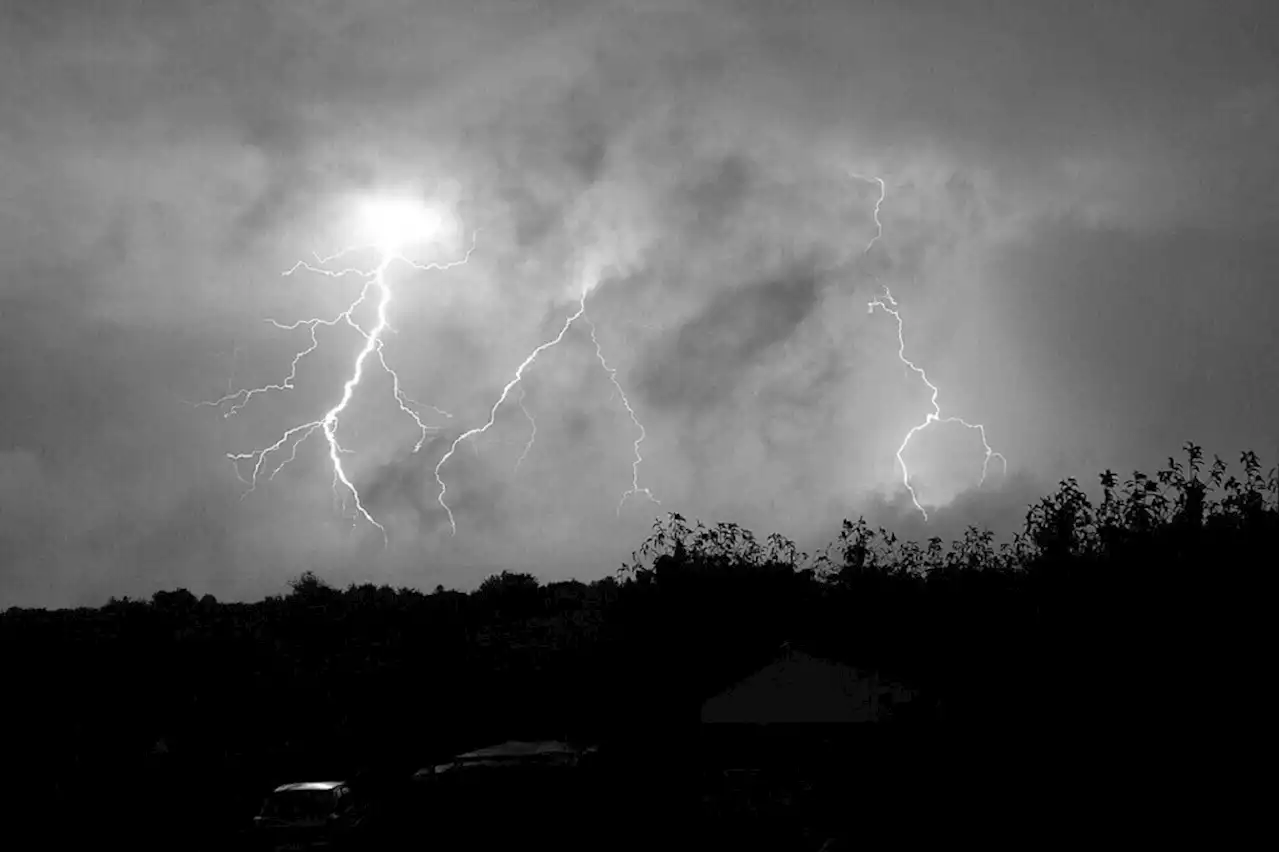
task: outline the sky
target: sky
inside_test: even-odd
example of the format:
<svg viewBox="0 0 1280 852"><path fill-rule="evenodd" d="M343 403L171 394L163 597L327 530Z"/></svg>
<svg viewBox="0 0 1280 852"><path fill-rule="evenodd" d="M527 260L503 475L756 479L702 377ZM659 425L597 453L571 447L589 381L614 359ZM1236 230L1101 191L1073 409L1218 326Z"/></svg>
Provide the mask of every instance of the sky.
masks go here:
<svg viewBox="0 0 1280 852"><path fill-rule="evenodd" d="M1018 531L1028 504L1070 475L1092 487L1102 469L1153 471L1189 439L1233 462L1248 448L1275 464L1278 432L1276 4L1263 2L665 2L572 2L353 0L254 2L16 0L0 13L0 606L75 606L180 587L234 601L262 598L308 568L331 581L470 589L499 569L589 580L615 571L665 511L784 534L813 549L857 515L910 537L957 538L968 524ZM271 325L339 314L358 296L361 280L285 269L352 244L352 200L407 186L448 212L457 228L413 257L422 264L468 259L444 271L392 264L385 359L420 410L433 431L422 448L383 371L368 369L339 425L344 467L387 539L345 501L318 433L274 479L247 490L229 456L265 446L335 405L363 341L349 327L322 328L290 391L257 396L237 414L197 403L284 378L308 331ZM983 424L995 458L984 480L981 436L956 424L930 424L902 452L928 520L912 504L895 451L930 410L930 390L900 360L895 318L869 306L887 287L899 306L906 354L939 389L941 412ZM536 359L483 434L461 443L441 470L457 532L438 501L435 467L460 433L481 425L525 356L559 332L586 290L586 317ZM631 494L636 428L617 389L645 429L636 483L661 502Z"/></svg>

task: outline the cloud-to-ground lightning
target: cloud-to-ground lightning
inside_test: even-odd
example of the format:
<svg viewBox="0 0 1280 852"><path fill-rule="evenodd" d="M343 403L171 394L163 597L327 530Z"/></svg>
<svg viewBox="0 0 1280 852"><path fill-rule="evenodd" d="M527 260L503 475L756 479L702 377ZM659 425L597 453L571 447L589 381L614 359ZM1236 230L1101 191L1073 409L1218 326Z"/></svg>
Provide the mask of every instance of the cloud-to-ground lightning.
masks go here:
<svg viewBox="0 0 1280 852"><path fill-rule="evenodd" d="M622 506L628 497L634 494L643 494L655 503L660 503L649 489L638 486L639 466L643 460L639 448L645 436L645 431L616 378L616 369L610 367L604 357L593 325L586 316L586 300L591 288L584 286L576 311L566 318L558 334L551 339L535 347L516 369L512 378L504 387L492 407L486 423L459 434L437 463L435 470L436 481L439 486L438 502L447 514L452 534L456 534L457 528L453 513L446 499L447 486L442 477L442 470L462 441L471 439L486 432L494 426L499 408L506 402L512 391L522 381L525 372L536 360L540 354L560 343L574 323L581 318L588 323L598 359L608 375L633 422L641 433L634 443L635 457L633 464L632 488L625 492L620 499L617 512L620 516ZM524 405L522 396L519 403L532 428L529 440L517 463L517 469L527 456L536 438L536 421Z"/></svg>
<svg viewBox="0 0 1280 852"><path fill-rule="evenodd" d="M623 493L619 501L616 513L620 516L622 507L629 496L642 494L654 503L660 505L660 501L654 496L650 489L639 485L639 467L643 460L639 447L646 437L646 430L639 420L616 376L617 368L610 367L603 353L601 345L597 338L595 326L589 319L584 317L587 323L598 360L605 371L630 418L640 432L633 444L634 455L632 465L633 476L631 488Z"/></svg>
<svg viewBox="0 0 1280 852"><path fill-rule="evenodd" d="M931 393L930 404L933 410L925 415L925 419L907 432L894 455L902 472L903 482L916 508L921 514L924 520L928 521L928 512L921 503L911 481L911 477L903 454L913 437L932 423L955 423L977 432L981 438L985 453L979 485L985 483L991 458L1000 458L1003 470L1007 475L1007 460L1001 453L994 451L988 442L984 425L970 422L955 416L943 417L938 400L939 388L930 381L923 369L907 358L905 352L904 321L898 306L889 289L875 278L884 291L883 297L877 297L868 303L868 314L879 308L894 318L897 324L898 354L899 360L909 369L917 374ZM881 208L886 196L886 185L882 178L851 174L854 178L878 184L881 190L872 212L877 231L862 252L864 258L883 234L883 227L879 217Z"/></svg>
<svg viewBox="0 0 1280 852"><path fill-rule="evenodd" d="M537 424L535 419L525 404L526 392L522 386L521 395L518 401L520 407L530 425L531 431L528 439L522 452L515 465L516 473L525 460L533 446L537 435Z"/></svg>
<svg viewBox="0 0 1280 852"><path fill-rule="evenodd" d="M397 233L374 246L348 247L328 257L316 257L316 264L300 261L283 273L286 277L302 270L332 278L355 275L365 279L359 294L343 311L331 318L315 317L286 324L273 320L266 320L281 330L307 329L309 345L295 354L286 377L279 382L233 392L200 405L222 408L229 405L223 416L229 417L241 411L254 397L271 392L282 392L294 389L299 363L320 346L317 336L319 326L332 327L344 322L362 336L364 344L356 355L338 401L319 418L287 429L278 440L267 446L246 452L226 454L235 466L237 475L249 488L242 497L255 490L271 456L289 446L289 455L266 474L268 481L297 457L298 447L318 430L325 437L333 470L333 488L336 495L340 485L351 495L357 514L380 531L386 544L387 530L368 510L343 463L343 455L350 453L338 441L337 431L340 416L345 412L365 373L367 362L372 355L392 380L392 394L398 406L419 428L419 436L413 451L419 451L434 427L425 422L416 409L428 407L447 417L452 416L433 406L420 406L404 393L397 373L387 362L384 350L384 333L389 330L388 310L393 294L387 279L387 269L398 260L419 271L444 270L467 263L475 247L475 234L467 252L459 259L442 263L421 263L410 259L400 252L400 245L412 235ZM357 250L371 247L378 249L379 261L372 270L356 268L330 269L328 265ZM376 292L376 322L367 331L354 319L354 312ZM247 481L240 472L242 462L253 462L251 477Z"/></svg>

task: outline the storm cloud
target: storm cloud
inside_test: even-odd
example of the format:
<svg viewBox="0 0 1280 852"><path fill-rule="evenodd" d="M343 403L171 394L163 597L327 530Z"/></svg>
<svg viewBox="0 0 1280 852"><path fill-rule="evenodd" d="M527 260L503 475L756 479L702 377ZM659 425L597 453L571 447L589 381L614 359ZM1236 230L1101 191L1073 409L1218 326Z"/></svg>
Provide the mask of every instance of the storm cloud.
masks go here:
<svg viewBox="0 0 1280 852"><path fill-rule="evenodd" d="M666 509L820 542L858 513L921 537L983 523L1004 528L1059 478L1152 467L1190 438L1228 457L1249 446L1276 461L1276 5L1259 2L980 3L550 2L42 2L19 0L0 13L0 604L71 604L180 586L234 598L272 593L305 567L335 579L468 587L500 568L589 577L614 569ZM476 245L468 264L443 272L391 269L395 299L384 354L422 410L434 431L415 454L416 427L390 401L390 379L374 370L341 427L355 480L390 533L388 546L335 495L321 442L303 444L294 463L249 495L226 455L266 444L332 406L360 340L349 327L325 331L290 392L260 398L231 418L194 403L283 378L307 334L264 323L338 314L357 295L359 282L280 272L348 241L349 198L409 181L445 198ZM895 322L866 304L888 286L901 307L906 356L926 369L944 412L981 422L1011 468L977 487L982 452L971 431L931 426L903 454L936 509L926 524L907 499L894 450L929 410L930 392L899 360ZM436 464L459 433L481 424L517 366L576 310L585 287L588 318L540 356L483 437L462 443L443 471L459 527L454 536L437 501ZM643 463L633 470L637 428L599 360L596 344L644 427ZM663 503L631 494L634 473Z"/></svg>
<svg viewBox="0 0 1280 852"><path fill-rule="evenodd" d="M701 409L717 406L726 394L730 394L759 359L767 357L771 348L788 339L817 304L820 280L818 271L802 264L779 270L764 280L718 289L710 300L678 328L654 339L649 345L652 354L642 356L644 367L635 380L643 399L658 411L677 410L696 414Z"/></svg>

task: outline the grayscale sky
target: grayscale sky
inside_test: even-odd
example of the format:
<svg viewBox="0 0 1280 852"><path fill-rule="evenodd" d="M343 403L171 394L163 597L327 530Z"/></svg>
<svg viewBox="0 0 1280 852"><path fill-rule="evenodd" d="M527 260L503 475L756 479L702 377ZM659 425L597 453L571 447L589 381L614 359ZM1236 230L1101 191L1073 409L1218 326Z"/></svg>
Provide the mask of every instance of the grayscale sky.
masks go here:
<svg viewBox="0 0 1280 852"><path fill-rule="evenodd" d="M1248 447L1274 465L1277 452L1277 31L1275 2L584 2L349 0L256 2L15 0L0 10L0 605L77 605L182 586L228 599L260 598L308 567L333 580L468 588L500 568L590 579L616 569L666 509L822 544L857 514L911 536L955 537L969 522L1012 533L1030 502L1067 475L1091 484L1102 469L1151 471L1189 439L1233 461ZM284 378L308 334L267 324L337 314L357 296L360 280L281 271L350 242L351 199L405 185L430 193L476 241L469 262L444 272L390 267L391 306L383 353L404 387L438 431L416 454L414 423L395 408L388 375L370 366L339 427L345 467L389 541L335 497L325 441L314 435L280 473L248 495L227 455L265 446L336 404L361 341L351 328L322 329L290 392L259 396L232 418L193 403ZM944 413L983 423L997 459L981 484L983 449L976 431L933 424L903 452L930 521L912 507L894 451L929 410L929 389L899 361L894 318L867 306L887 285L901 309L907 357L928 371ZM587 285L587 316L530 367L491 428L442 467L457 534L438 502L434 468L457 434L480 424L526 354L557 333ZM636 429L596 355L590 329L645 432L638 481L662 502L629 496ZM465 250L469 236L455 234L418 258L443 262Z"/></svg>

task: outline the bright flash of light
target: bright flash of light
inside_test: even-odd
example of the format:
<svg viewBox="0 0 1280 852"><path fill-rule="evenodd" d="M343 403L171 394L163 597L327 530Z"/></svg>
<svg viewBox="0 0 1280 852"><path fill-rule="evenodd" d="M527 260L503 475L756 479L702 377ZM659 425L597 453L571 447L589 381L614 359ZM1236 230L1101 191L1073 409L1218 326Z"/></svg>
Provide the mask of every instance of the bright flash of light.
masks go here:
<svg viewBox="0 0 1280 852"><path fill-rule="evenodd" d="M438 236L444 225L444 217L439 209L423 204L410 197L374 197L361 202L357 221L362 243L374 246L385 256L400 254L406 246L431 241Z"/></svg>
<svg viewBox="0 0 1280 852"><path fill-rule="evenodd" d="M916 373L931 392L930 404L933 410L926 414L924 421L913 427L906 433L895 454L898 464L902 471L903 483L910 495L913 503L924 519L928 521L928 512L921 503L911 481L911 477L903 454L913 437L932 423L955 423L977 432L981 438L985 453L979 485L984 484L992 458L1000 458L1003 472L1007 475L1007 459L1001 454L993 450L988 441L983 424L972 423L955 416L943 417L938 400L939 388L929 380L924 370L905 356L904 322L897 303L888 288L876 279L884 291L884 296L875 298L868 303L868 314L879 308L894 318L897 326L899 360L908 368ZM864 257L884 233L879 216L881 207L886 197L886 185L882 178L850 174L856 179L877 183L881 189L873 211L876 232L863 251Z"/></svg>
<svg viewBox="0 0 1280 852"><path fill-rule="evenodd" d="M632 421L641 432L634 444L635 458L633 464L632 488L622 494L616 511L620 515L622 506L628 497L634 494L643 494L656 504L660 503L648 488L638 486L639 466L643 460L639 448L645 436L645 431L616 378L616 369L609 366L602 353L601 346L595 335L594 326L586 315L586 300L591 287L584 287L579 300L577 310L566 318L558 334L553 338L535 347L516 369L512 378L504 387L491 409L488 419L484 424L461 433L439 460L435 469L435 476L439 486L438 501L448 517L452 535L457 533L454 515L446 500L447 488L441 472L462 441L472 439L494 427L498 410L508 398L515 387L522 381L525 372L536 360L541 353L560 343L574 323L580 318L588 323L598 359L607 373ZM530 437L517 463L517 469L527 456L536 438L536 422L524 403L523 388L519 403L531 426Z"/></svg>
<svg viewBox="0 0 1280 852"><path fill-rule="evenodd" d="M247 452L226 454L235 467L237 477L249 487L241 499L255 490L263 473L269 481L296 458L299 446L318 431L325 439L333 472L333 488L336 496L340 487L350 494L357 514L380 531L386 546L388 530L370 514L343 463L343 456L352 452L341 445L337 433L340 415L344 413L363 377L371 355L392 380L392 394L400 410L414 422L420 433L413 452L419 451L435 427L424 422L417 409L427 407L448 418L448 412L415 402L404 393L397 372L388 364L384 350L384 333L389 329L388 310L393 294L387 279L387 269L398 260L419 271L443 270L466 264L475 248L475 234L463 258L443 263L421 263L408 259L401 251L408 244L432 239L439 232L443 216L430 208L414 209L406 200L372 201L363 210L361 237L370 241L346 248L333 255L316 258L316 264L300 261L282 274L288 276L303 270L335 279L355 275L364 279L364 284L355 300L333 318L314 317L287 324L268 319L277 328L290 331L306 327L310 344L293 356L288 375L280 382L234 392L199 405L224 409L224 419L238 413L257 395L294 389L299 362L318 348L317 329L344 323L359 333L365 342L355 357L338 401L319 418L287 429L275 443ZM355 267L332 269L330 265L356 250L373 247L378 251L379 261L372 270ZM376 298L376 321L367 331L354 319L354 311L372 298ZM288 456L271 468L267 460L288 447ZM249 480L243 477L240 464L252 461L252 470Z"/></svg>

